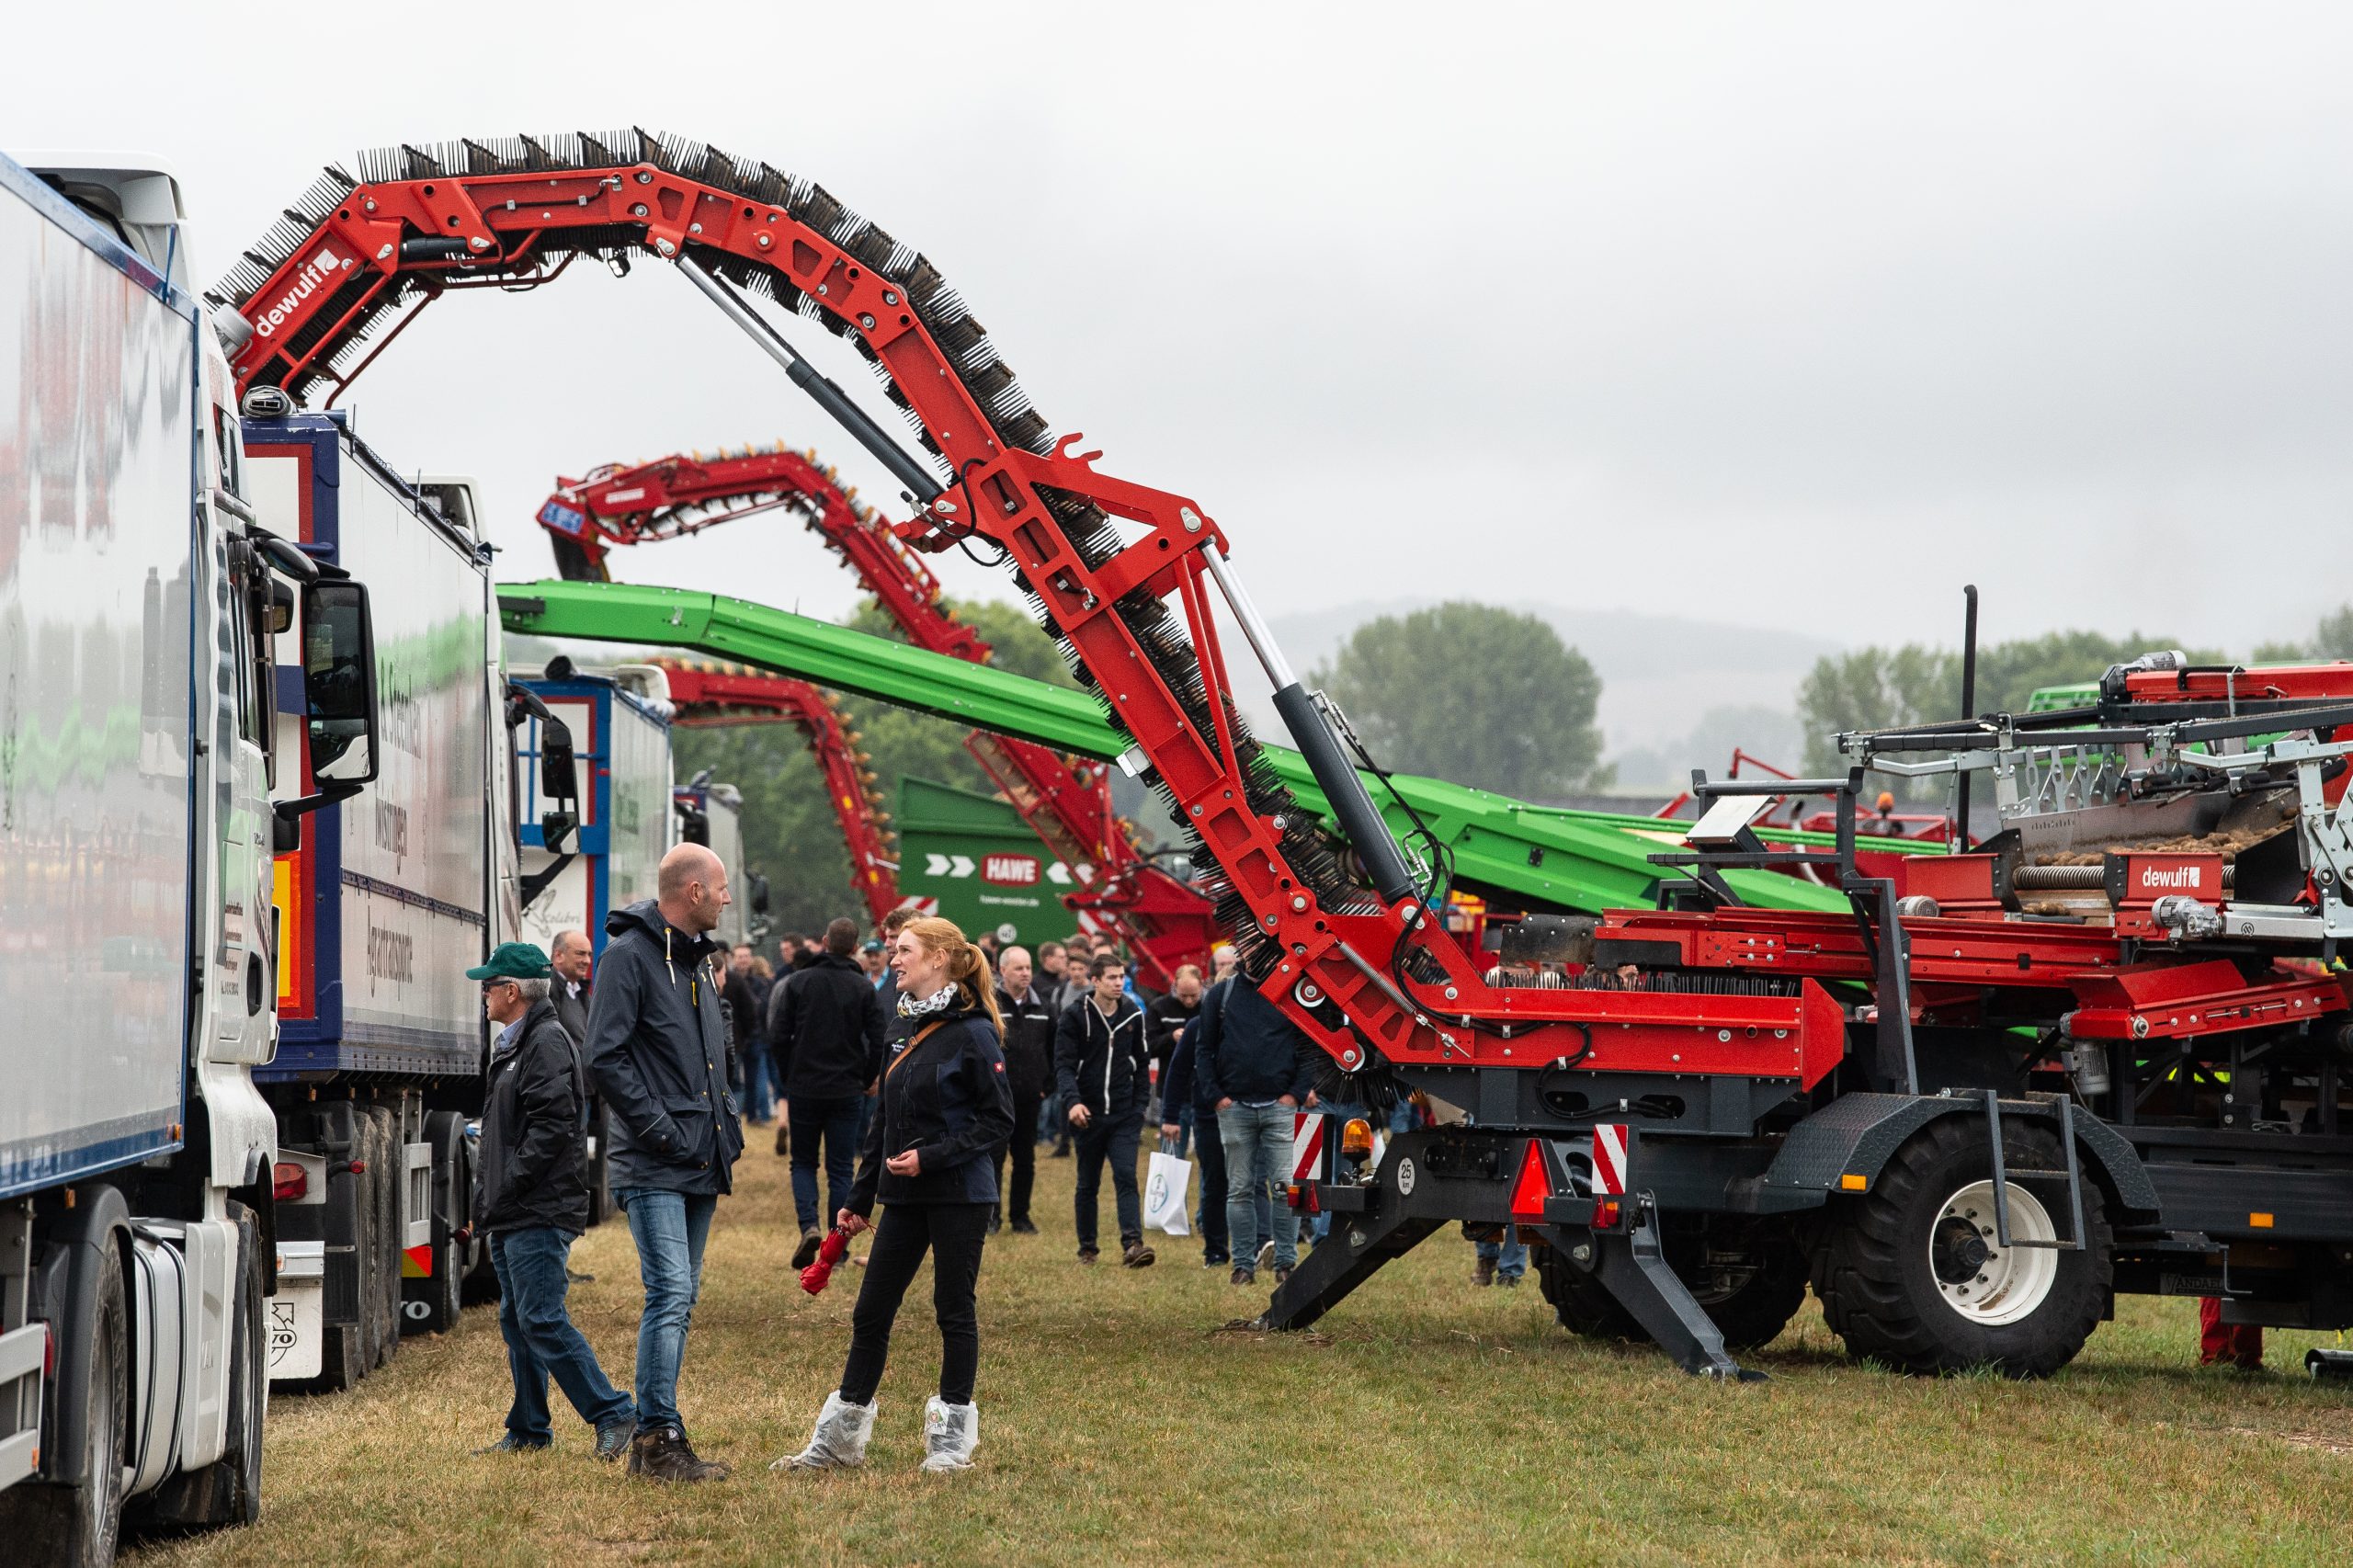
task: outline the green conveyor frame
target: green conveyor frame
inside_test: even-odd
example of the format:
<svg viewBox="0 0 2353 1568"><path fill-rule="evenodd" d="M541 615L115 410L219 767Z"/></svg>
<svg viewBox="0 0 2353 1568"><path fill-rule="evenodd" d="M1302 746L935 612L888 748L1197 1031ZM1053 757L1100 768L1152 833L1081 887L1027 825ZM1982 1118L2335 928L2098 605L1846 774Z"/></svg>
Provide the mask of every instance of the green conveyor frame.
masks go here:
<svg viewBox="0 0 2353 1568"><path fill-rule="evenodd" d="M511 633L675 648L734 661L1097 760L1114 760L1128 747L1093 696L733 597L630 584L544 580L498 586L503 621ZM1676 874L1649 863L1648 855L1683 847L1677 825L1655 818L1545 807L1428 777L1392 775L1396 790L1452 850L1457 881L1540 903L1588 912L1653 906L1661 877ZM1769 871L1731 870L1724 877L1743 900L1768 908L1845 910L1848 903L1836 891ZM1298 752L1267 744L1265 757L1302 804L1331 822L1326 800ZM1401 839L1411 831L1404 811L1368 776L1370 791ZM1832 842L1827 835L1771 833L1777 841L1817 846ZM1873 841L1873 847L1912 849L1900 841Z"/></svg>

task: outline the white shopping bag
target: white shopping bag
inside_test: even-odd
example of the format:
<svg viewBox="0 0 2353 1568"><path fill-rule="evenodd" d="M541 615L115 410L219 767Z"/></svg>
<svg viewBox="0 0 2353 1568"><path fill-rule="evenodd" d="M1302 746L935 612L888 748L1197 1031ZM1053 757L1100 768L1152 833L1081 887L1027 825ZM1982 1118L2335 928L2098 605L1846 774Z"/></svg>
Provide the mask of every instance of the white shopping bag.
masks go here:
<svg viewBox="0 0 2353 1568"><path fill-rule="evenodd" d="M1191 1163L1170 1153L1154 1150L1151 1155L1144 1200L1144 1224L1172 1236L1179 1237L1190 1235L1187 1197L1192 1169Z"/></svg>

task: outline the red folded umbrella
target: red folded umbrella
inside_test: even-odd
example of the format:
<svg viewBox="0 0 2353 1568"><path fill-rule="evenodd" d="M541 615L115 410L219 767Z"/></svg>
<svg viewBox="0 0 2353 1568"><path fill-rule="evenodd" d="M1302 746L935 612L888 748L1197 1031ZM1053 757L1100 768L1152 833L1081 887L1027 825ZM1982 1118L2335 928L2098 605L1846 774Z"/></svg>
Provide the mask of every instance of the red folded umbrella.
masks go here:
<svg viewBox="0 0 2353 1568"><path fill-rule="evenodd" d="M800 1278L802 1290L813 1295L820 1293L826 1288L834 1268L847 1253L848 1235L837 1226L828 1233L822 1244L815 1261L801 1270Z"/></svg>

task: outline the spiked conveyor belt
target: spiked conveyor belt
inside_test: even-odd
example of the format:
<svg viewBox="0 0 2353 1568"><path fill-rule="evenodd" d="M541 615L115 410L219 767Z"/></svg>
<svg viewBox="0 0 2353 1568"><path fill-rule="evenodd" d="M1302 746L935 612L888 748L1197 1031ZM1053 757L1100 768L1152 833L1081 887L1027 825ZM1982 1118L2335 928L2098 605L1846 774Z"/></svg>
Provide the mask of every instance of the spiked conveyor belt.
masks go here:
<svg viewBox="0 0 2353 1568"><path fill-rule="evenodd" d="M922 325L1004 445L1043 455L1054 449L1049 427L982 325L933 263L812 183L696 142L632 129L613 132L522 136L402 145L359 154L353 171L329 167L209 296L216 304L243 311L360 187L386 183L654 167L749 201L782 210L902 290ZM300 399L318 383L347 373L365 356L368 337L404 305L427 300L452 283L539 280L571 255L592 255L611 262L635 255L659 260L638 224L602 222L572 227L552 223L526 249L483 252L457 266L400 274L391 288L369 267L353 270L277 349L297 362L333 333L323 359L288 379L285 389ZM1244 718L1226 704L1238 783L1255 813L1278 823L1291 870L1328 909L1374 908L1306 813L1264 765ZM739 289L768 298L849 340L876 370L924 449L947 465L926 424L854 324L833 315L771 265L706 247L697 258ZM1159 600L1138 591L1113 607L1201 734L1215 733L1199 664L1181 622ZM1262 977L1275 959L1245 903L1231 891L1210 847L1195 836L1192 855L1218 894L1217 915L1253 977ZM1119 549L1120 537L1102 512L1081 496L1048 491L1043 498L1067 540L1091 566ZM1029 582L1020 581L1034 610L1086 686L1097 685ZM1176 820L1188 821L1183 803L1168 798Z"/></svg>

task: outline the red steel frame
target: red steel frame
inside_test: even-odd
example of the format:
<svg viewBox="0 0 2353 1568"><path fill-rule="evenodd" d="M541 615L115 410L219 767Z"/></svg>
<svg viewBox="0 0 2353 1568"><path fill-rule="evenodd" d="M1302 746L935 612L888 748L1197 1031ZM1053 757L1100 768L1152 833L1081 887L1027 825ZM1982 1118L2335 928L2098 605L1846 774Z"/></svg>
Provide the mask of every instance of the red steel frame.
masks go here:
<svg viewBox="0 0 2353 1568"><path fill-rule="evenodd" d="M902 902L896 881L896 858L886 811L872 791L873 776L862 767L867 759L832 698L808 682L756 670L663 658L654 662L665 671L678 725L696 728L790 722L799 726L824 774L828 801L837 820L852 866L852 879L876 926Z"/></svg>
<svg viewBox="0 0 2353 1568"><path fill-rule="evenodd" d="M843 561L914 646L982 665L991 657L990 645L944 608L938 576L813 454L780 449L673 456L632 466L606 465L580 478L562 478L538 515L549 533L572 543L601 577L610 548L682 537L722 522L790 506ZM1108 769L1032 743L975 730L966 737L967 750L1054 857L1074 869L1092 868L1086 885L1064 896L1064 903L1123 939L1148 983L1165 990L1180 964L1207 965L1217 933L1210 900L1144 858L1110 802Z"/></svg>
<svg viewBox="0 0 2353 1568"><path fill-rule="evenodd" d="M550 279L580 250L633 249L752 278L858 344L888 378L953 479L900 533L918 548L938 549L978 534L997 546L1088 673L1230 884L1262 960L1261 989L1345 1068L1365 1067L1364 1040L1394 1062L1524 1068L1588 1060L1619 1071L1738 1074L1815 1084L1844 1056L1846 1020L1839 1005L1810 979L1790 997L1492 987L1417 897L1321 896L1286 855L1282 826L1252 810L1228 714L1230 682L1210 609L1210 552L1231 553L1212 514L1192 498L1100 472L1074 434L1031 451L999 432L1036 427L1004 380L976 388L963 379L977 356L943 347L917 310L946 320L948 296L926 261L765 167L639 136L625 156L583 139L579 167L561 166L540 142L520 142L512 155L470 142L441 156L401 153L424 176L347 180L270 245L282 259L256 258L237 306L253 331L233 358L239 386L350 381L335 364L392 304L462 286L523 287ZM1184 658L1148 643L1120 608L1131 594L1178 599L1210 722L1198 728L1154 657ZM1090 562L1058 520L1053 505L1090 506L1126 525L1120 547Z"/></svg>

